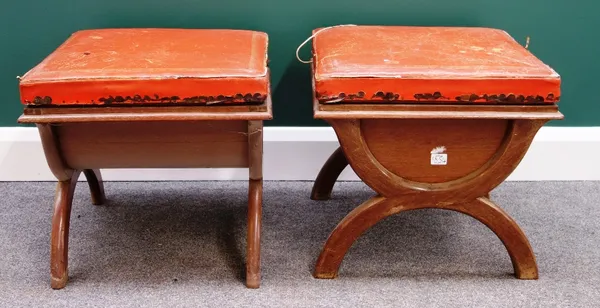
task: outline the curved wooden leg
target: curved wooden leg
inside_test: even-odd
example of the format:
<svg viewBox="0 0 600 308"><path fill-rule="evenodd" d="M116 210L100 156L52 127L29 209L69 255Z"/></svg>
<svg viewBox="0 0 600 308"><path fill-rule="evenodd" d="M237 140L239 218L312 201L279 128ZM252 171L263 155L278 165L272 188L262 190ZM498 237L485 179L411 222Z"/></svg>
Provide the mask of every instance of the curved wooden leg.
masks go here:
<svg viewBox="0 0 600 308"><path fill-rule="evenodd" d="M311 196L311 200L327 200L331 198L331 193L334 185L341 172L348 166L348 162L341 147L338 147L331 155L325 163L319 173L313 185Z"/></svg>
<svg viewBox="0 0 600 308"><path fill-rule="evenodd" d="M260 236L261 228L262 206L262 191L263 185L262 180L252 180L251 178L249 185L249 195L248 218L247 246L246 281L247 288L259 288L260 284Z"/></svg>
<svg viewBox="0 0 600 308"><path fill-rule="evenodd" d="M348 214L335 228L327 240L317 261L314 273L315 278L333 279L337 276L340 265L347 251L358 237L365 231L382 219L394 213L389 213L394 207L394 202L390 202L385 197L377 196L366 201Z"/></svg>
<svg viewBox="0 0 600 308"><path fill-rule="evenodd" d="M365 231L384 218L391 215L404 211L426 208L439 208L457 211L468 215L480 221L490 228L500 239L504 244L511 258L516 277L520 279L538 279L538 272L535 257L532 249L524 233L510 216L488 199L484 197L478 198L471 202L452 204L443 204L435 206L427 205L427 201L414 196L402 197L389 199L381 196L377 196L366 201L347 215L331 233L317 261L314 274L314 278L337 278L338 271L345 254L359 236Z"/></svg>
<svg viewBox="0 0 600 308"><path fill-rule="evenodd" d="M68 280L68 249L69 227L71 207L75 189L80 172L75 170L70 179L58 182L56 194L55 198L54 211L52 222L50 259L51 277L51 288L58 289L64 288Z"/></svg>
<svg viewBox="0 0 600 308"><path fill-rule="evenodd" d="M487 198L478 198L472 202L450 205L448 209L454 210L468 215L478 220L484 224L494 232L498 236L505 246L510 256L514 268L515 276L519 279L538 279L538 269L535 256L532 248L525 234L514 220L504 211L493 202Z"/></svg>
<svg viewBox="0 0 600 308"><path fill-rule="evenodd" d="M104 189L101 173L99 169L86 169L82 172L84 172L86 178L91 192L92 204L97 205L103 205L106 199Z"/></svg>
<svg viewBox="0 0 600 308"><path fill-rule="evenodd" d="M259 288L261 280L260 267L260 240L262 213L262 200L263 180L262 167L263 145L263 121L248 121L249 169L249 186L247 240L246 263L246 286L249 288Z"/></svg>

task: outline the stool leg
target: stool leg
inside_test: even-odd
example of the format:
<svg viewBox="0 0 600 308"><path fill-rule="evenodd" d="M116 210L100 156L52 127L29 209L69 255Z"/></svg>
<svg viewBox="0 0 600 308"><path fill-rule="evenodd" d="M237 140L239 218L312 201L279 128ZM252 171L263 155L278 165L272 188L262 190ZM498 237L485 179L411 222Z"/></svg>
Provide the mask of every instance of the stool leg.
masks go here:
<svg viewBox="0 0 600 308"><path fill-rule="evenodd" d="M247 249L246 280L246 284L248 288L259 288L260 284L260 241L262 209L262 180L250 180L248 215Z"/></svg>
<svg viewBox="0 0 600 308"><path fill-rule="evenodd" d="M92 204L97 205L101 205L105 202L106 198L105 196L104 187L101 174L99 169L86 169L83 171L86 178L91 192Z"/></svg>
<svg viewBox="0 0 600 308"><path fill-rule="evenodd" d="M482 197L471 202L454 204L449 206L448 209L460 212L468 215L478 220L494 232L504 244L510 256L513 266L516 278L521 279L538 279L538 270L534 253L532 248L525 234L515 221L504 211L488 198Z"/></svg>
<svg viewBox="0 0 600 308"><path fill-rule="evenodd" d="M75 189L80 172L75 170L70 180L58 181L55 199L54 212L52 222L50 260L51 276L51 287L54 289L60 289L64 288L68 280L68 250L69 228L71 207Z"/></svg>
<svg viewBox="0 0 600 308"><path fill-rule="evenodd" d="M314 273L314 278L332 279L337 277L339 268L344 257L347 251L361 234L382 219L392 214L388 211L394 208L394 203L384 197L376 196L366 201L348 214L335 228L327 240L317 261Z"/></svg>
<svg viewBox="0 0 600 308"><path fill-rule="evenodd" d="M262 213L262 201L263 179L262 169L263 147L263 121L248 121L248 125L249 185L248 219L247 234L246 269L246 286L249 288L259 288L261 279L260 268L260 240Z"/></svg>
<svg viewBox="0 0 600 308"><path fill-rule="evenodd" d="M468 215L480 221L490 228L503 242L511 258L516 277L520 279L538 279L538 272L535 257L532 249L524 233L510 216L488 199L484 197L476 199L470 202L453 204L443 204L435 206L428 205L426 197L420 198L414 196L398 197L390 199L378 196L368 200L352 211L338 224L329 237L317 261L313 277L331 279L337 277L340 265L347 251L361 234L381 220L394 214L405 211L427 208L437 208L457 211Z"/></svg>
<svg viewBox="0 0 600 308"><path fill-rule="evenodd" d="M348 162L341 147L338 147L331 155L325 163L319 173L313 185L311 196L311 200L327 200L331 198L331 193L334 185L340 174L348 166Z"/></svg>

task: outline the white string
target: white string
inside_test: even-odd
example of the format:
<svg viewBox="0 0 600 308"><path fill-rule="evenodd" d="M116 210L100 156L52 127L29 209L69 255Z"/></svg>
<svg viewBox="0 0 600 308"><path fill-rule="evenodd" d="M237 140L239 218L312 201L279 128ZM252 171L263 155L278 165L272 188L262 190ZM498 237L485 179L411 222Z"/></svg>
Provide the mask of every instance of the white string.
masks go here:
<svg viewBox="0 0 600 308"><path fill-rule="evenodd" d="M300 59L299 52L302 47L308 42L312 39L319 33L325 30L338 27L351 26L357 26L354 24L345 24L343 25L338 25L326 27L319 30L312 35L308 38L301 44L298 47L296 51L296 56L298 60L299 61L306 64L311 63L312 63L312 59L308 61Z"/></svg>
<svg viewBox="0 0 600 308"><path fill-rule="evenodd" d="M526 39L526 43L525 48L528 49L530 41L530 37L528 36Z"/></svg>

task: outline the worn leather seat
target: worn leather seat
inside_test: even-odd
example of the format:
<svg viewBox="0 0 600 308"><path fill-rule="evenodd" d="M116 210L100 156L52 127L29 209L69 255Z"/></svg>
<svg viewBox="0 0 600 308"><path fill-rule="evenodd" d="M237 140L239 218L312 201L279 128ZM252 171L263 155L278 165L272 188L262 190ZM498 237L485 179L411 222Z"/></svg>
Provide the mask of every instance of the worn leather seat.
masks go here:
<svg viewBox="0 0 600 308"><path fill-rule="evenodd" d="M436 102L536 104L558 102L560 95L560 76L552 69L537 58L504 31L487 28L386 26L344 26L326 29L318 33L313 41L313 64L315 93L319 102L340 103L352 102L367 103L396 102L416 102L429 103Z"/></svg>
<svg viewBox="0 0 600 308"><path fill-rule="evenodd" d="M161 104L182 103L199 104L263 102L268 94L269 80L267 65L268 37L266 33L243 30L190 29L103 29L77 31L38 65L25 74L20 81L22 103L28 105L78 105Z"/></svg>

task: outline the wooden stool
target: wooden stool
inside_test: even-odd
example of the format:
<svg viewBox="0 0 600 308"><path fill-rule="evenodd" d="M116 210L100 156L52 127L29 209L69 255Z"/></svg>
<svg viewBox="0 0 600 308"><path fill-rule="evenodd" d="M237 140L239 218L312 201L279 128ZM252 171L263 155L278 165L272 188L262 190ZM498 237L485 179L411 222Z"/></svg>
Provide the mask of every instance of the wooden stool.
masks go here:
<svg viewBox="0 0 600 308"><path fill-rule="evenodd" d="M84 173L90 186L93 204L102 204L105 199L100 168L249 168L249 191L246 278L246 286L257 289L260 284L260 230L261 226L263 121L272 118L267 61L267 37L266 33L238 30L154 29L105 29L80 31L74 34L54 52L20 79L21 101L26 105L19 123L35 123L39 130L49 167L58 180L51 236L51 287L57 289L64 288L68 279L68 238L70 213L74 190L80 173Z"/></svg>
<svg viewBox="0 0 600 308"><path fill-rule="evenodd" d="M489 199L489 192L505 180L517 166L527 151L538 129L549 120L564 118L556 106L560 95L560 76L502 31L483 28L347 26L323 30L315 36L313 43L314 116L331 124L337 134L341 147L333 153L320 172L314 184L311 199L320 200L329 199L333 185L343 169L349 164L360 178L378 194L356 208L341 221L329 236L317 261L314 276L318 278L335 278L346 252L363 232L387 216L414 209L437 208L462 212L484 223L502 240L511 257L516 277L522 279L537 279L538 273L534 253L524 233L511 217Z"/></svg>

